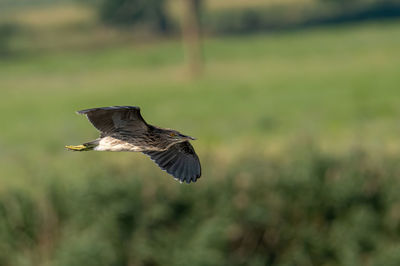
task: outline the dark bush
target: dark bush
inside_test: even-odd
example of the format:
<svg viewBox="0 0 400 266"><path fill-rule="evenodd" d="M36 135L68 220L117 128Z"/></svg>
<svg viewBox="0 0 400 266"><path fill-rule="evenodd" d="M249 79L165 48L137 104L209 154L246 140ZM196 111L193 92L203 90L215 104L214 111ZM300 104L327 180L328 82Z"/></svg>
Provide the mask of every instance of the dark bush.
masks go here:
<svg viewBox="0 0 400 266"><path fill-rule="evenodd" d="M296 29L315 26L338 23L345 23L369 20L376 20L400 17L400 1L369 1L367 2L359 1L321 0L322 3L307 6L301 5L280 5L269 7L234 9L227 9L210 12L203 14L202 20L206 31L219 34L243 34L264 31L275 31ZM330 1L333 3L326 4Z"/></svg>
<svg viewBox="0 0 400 266"><path fill-rule="evenodd" d="M0 24L0 56L8 56L12 53L12 48L10 43L12 38L13 38L16 33L18 28L15 24L10 23L6 23L4 24Z"/></svg>
<svg viewBox="0 0 400 266"><path fill-rule="evenodd" d="M169 23L166 11L164 0L102 0L100 4L100 16L103 21L110 24L119 25L135 25L140 24L149 26L155 30L162 32L166 32L169 28Z"/></svg>
<svg viewBox="0 0 400 266"><path fill-rule="evenodd" d="M336 157L310 152L289 161L282 161L255 155L243 156L218 178L205 174L196 185L182 185L172 182L167 186L156 177L133 176L130 170L118 172L125 177L116 180L113 176L90 176L82 185L73 185L60 181L49 186L39 198L19 191L5 191L0 198L0 265L42 265L51 262L55 265L187 265L188 260L193 265L399 265L400 259L398 255L400 235L400 181L397 177L400 169L395 158L371 159L361 153L357 153L344 157ZM216 162L207 164L208 168L219 167Z"/></svg>

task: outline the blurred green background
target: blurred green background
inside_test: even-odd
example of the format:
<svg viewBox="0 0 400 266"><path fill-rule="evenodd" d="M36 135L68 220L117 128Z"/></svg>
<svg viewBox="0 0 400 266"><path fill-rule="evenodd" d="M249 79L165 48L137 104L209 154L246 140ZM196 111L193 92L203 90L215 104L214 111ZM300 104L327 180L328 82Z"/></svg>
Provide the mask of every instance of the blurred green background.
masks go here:
<svg viewBox="0 0 400 266"><path fill-rule="evenodd" d="M366 0L339 1L331 0L164 0L33 0L0 0L0 266L39 265L392 265L400 265L400 140L400 1ZM97 132L84 117L75 115L76 110L111 105L135 105L141 107L144 118L151 124L173 128L197 138L193 143L202 163L203 175L194 185L179 184L142 154L130 153L68 152L62 147L67 144L79 144L97 138Z"/></svg>

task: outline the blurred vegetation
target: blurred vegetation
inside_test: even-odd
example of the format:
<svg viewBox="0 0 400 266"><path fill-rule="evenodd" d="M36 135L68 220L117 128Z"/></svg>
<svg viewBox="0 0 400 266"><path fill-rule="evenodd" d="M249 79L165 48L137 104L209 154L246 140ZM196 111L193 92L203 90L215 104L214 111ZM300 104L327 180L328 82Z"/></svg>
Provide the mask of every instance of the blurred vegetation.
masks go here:
<svg viewBox="0 0 400 266"><path fill-rule="evenodd" d="M168 29L169 23L166 11L165 0L102 0L100 6L100 18L107 23L122 25L148 24L152 28L165 33Z"/></svg>
<svg viewBox="0 0 400 266"><path fill-rule="evenodd" d="M210 161L206 166L220 172L217 176L204 175L196 185L167 185L158 177L139 175L126 168L115 172L104 169L86 176L79 186L54 176L37 196L18 189L12 189L0 197L0 263L5 266L34 265L187 265L188 261L193 265L397 265L400 261L398 242L400 238L400 185L398 159L369 157L361 152L353 152L343 157L333 157L308 148L298 153L291 151L291 159L283 160L250 153L238 157L223 170L217 162ZM123 180L118 181L113 178L117 175Z"/></svg>
<svg viewBox="0 0 400 266"><path fill-rule="evenodd" d="M102 49L130 43L140 43L153 42L162 37L177 38L185 10L182 6L182 1L166 0L154 0L150 1L136 0L59 0L50 4L47 0L29 1L23 1L18 5L16 1L0 0L0 24L13 25L18 25L19 30L12 33L4 33L1 42L3 54L13 51L12 55L16 56L20 54L26 55L44 52L72 50ZM217 36L221 34L238 34L260 32L278 32L294 29L301 29L350 22L379 20L400 17L400 4L399 0L369 1L348 1L344 3L326 0L295 0L273 1L251 0L245 2L236 0L229 1L209 0L203 0L201 17L204 32L206 36Z"/></svg>
<svg viewBox="0 0 400 266"><path fill-rule="evenodd" d="M298 29L319 26L329 24L345 23L369 20L376 20L396 17L400 17L400 1L349 1L325 0L332 3L317 2L305 4L301 3L285 4L278 4L258 7L254 6L239 8L227 8L203 13L203 23L206 31L215 34L239 34L263 31L276 31L292 29Z"/></svg>
<svg viewBox="0 0 400 266"><path fill-rule="evenodd" d="M28 1L18 1L0 0L0 24L4 18L14 23L20 24L25 29L18 34L22 40L22 44L29 42L34 47L37 40L44 46L42 50L47 50L51 47L61 47L60 50L73 46L80 47L101 47L124 43L128 41L146 41L156 38L158 34L176 36L181 26L184 9L180 0L59 0L50 4L48 0ZM373 21L400 17L400 0L354 0L350 1L332 0L298 0L268 1L258 0L240 1L202 0L201 14L203 30L207 35L232 34L240 34L258 32L276 32L284 30L298 29L343 23L347 23L363 21ZM70 14L71 20L69 24L52 26L53 21L48 21L46 13L53 12L54 17L59 15L63 18L68 18L67 14L72 11L80 17ZM59 26L70 28L62 34L67 37L58 44L59 36L53 36L54 31ZM39 30L32 26L39 25L40 17L45 17L42 24L47 26L50 30L44 31L44 26ZM28 48L16 46L23 52ZM155 35L149 38L148 34Z"/></svg>
<svg viewBox="0 0 400 266"><path fill-rule="evenodd" d="M12 23L2 23L4 24L0 24L0 57L3 57L10 56L12 51L11 42L11 40L16 33L17 33L18 29L17 25L16 25Z"/></svg>

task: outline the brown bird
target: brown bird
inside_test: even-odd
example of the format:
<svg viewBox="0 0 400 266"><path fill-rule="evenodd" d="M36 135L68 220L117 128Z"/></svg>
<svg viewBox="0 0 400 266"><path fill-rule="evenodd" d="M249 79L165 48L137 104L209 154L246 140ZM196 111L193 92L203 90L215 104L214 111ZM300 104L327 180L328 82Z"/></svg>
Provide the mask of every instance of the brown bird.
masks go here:
<svg viewBox="0 0 400 266"><path fill-rule="evenodd" d="M182 134L175 130L162 128L148 124L143 118L140 113L140 108L133 106L113 106L107 107L88 109L79 111L76 113L86 115L95 128L100 131L100 138L90 142L75 146L65 146L67 149L75 151L88 151L92 150L101 151L130 151L141 152L147 155L163 170L170 174L177 180L188 183L195 182L201 175L201 168L199 159L192 146L188 140L195 140L195 138Z"/></svg>

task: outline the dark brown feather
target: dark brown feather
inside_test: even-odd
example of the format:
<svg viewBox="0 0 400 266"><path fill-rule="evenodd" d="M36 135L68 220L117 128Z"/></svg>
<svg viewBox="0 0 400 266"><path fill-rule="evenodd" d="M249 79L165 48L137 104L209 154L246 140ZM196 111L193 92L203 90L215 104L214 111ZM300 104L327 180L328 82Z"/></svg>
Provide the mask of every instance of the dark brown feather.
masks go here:
<svg viewBox="0 0 400 266"><path fill-rule="evenodd" d="M160 168L173 176L182 182L190 183L191 182L195 182L201 175L201 168L199 159L192 146L188 141L186 141L171 146L170 148L165 151L144 151L143 153L149 156Z"/></svg>
<svg viewBox="0 0 400 266"><path fill-rule="evenodd" d="M140 108L132 106L113 106L111 107L107 107L95 108L78 111L77 113L86 115L90 121L96 129L103 133L102 136L106 135L123 130L124 131L131 131L131 132L147 130L148 125L143 118L140 113Z"/></svg>

